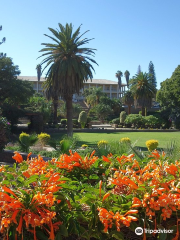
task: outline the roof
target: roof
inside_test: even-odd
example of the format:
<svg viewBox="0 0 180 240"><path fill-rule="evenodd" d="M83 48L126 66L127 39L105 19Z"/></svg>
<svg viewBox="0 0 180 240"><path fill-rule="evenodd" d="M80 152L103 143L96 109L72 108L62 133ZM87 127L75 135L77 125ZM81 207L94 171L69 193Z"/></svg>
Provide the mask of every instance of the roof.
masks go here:
<svg viewBox="0 0 180 240"><path fill-rule="evenodd" d="M116 81L109 80L103 79L92 79L92 82L89 78L86 83L85 81L85 84L107 84L116 85L119 83ZM27 81L37 82L37 76L18 76L18 79L22 80ZM42 77L40 80L41 82L45 81L45 78ZM122 83L122 86L126 86L126 84Z"/></svg>

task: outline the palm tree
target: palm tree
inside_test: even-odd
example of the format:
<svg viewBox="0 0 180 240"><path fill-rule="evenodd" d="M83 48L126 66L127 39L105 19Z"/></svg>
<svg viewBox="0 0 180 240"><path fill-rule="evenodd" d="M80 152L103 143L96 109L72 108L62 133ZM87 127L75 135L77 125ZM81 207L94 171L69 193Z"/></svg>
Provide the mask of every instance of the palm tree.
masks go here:
<svg viewBox="0 0 180 240"><path fill-rule="evenodd" d="M126 79L127 86L129 89L129 79L130 73L127 69L124 73L124 75Z"/></svg>
<svg viewBox="0 0 180 240"><path fill-rule="evenodd" d="M43 90L47 99L50 100L52 99L53 105L53 121L56 125L57 123L57 113L58 105L59 93L55 86L53 87L52 83L50 79L50 78L46 80L43 84Z"/></svg>
<svg viewBox="0 0 180 240"><path fill-rule="evenodd" d="M123 97L123 101L125 105L128 105L128 114L132 113L131 112L131 106L132 106L134 102L134 98L132 92L131 91L127 91L124 95Z"/></svg>
<svg viewBox="0 0 180 240"><path fill-rule="evenodd" d="M93 78L92 69L94 72L94 69L90 62L97 64L91 57L94 56L94 49L86 48L82 45L88 44L91 39L86 38L82 39L81 38L86 32L80 35L80 31L81 25L73 34L73 29L72 24L67 24L64 26L59 23L59 29L55 30L56 29L49 28L54 37L44 34L54 42L52 43L42 43L45 47L39 52L45 52L39 57L46 57L41 63L41 65L46 64L43 71L49 66L46 76L50 76L52 82L53 88L57 88L59 93L64 99L66 103L67 111L67 135L72 136L73 132L73 128L72 117L73 113L72 106L72 98L74 93L79 94L79 90L83 88L83 82Z"/></svg>
<svg viewBox="0 0 180 240"><path fill-rule="evenodd" d="M152 83L150 75L146 73L140 72L140 73L135 75L135 77L130 81L131 87L130 91L131 90L134 97L134 101L135 107L141 107L142 111L142 115L145 116L146 109L147 107L151 107L152 101L152 99L156 91L156 90L153 84Z"/></svg>
<svg viewBox="0 0 180 240"><path fill-rule="evenodd" d="M39 82L42 74L41 70L41 66L39 63L36 67L37 73L37 80L38 78L37 87L37 92L39 92Z"/></svg>
<svg viewBox="0 0 180 240"><path fill-rule="evenodd" d="M121 78L123 75L123 73L122 72L118 70L116 74L115 75L118 79L118 83L120 91L121 91Z"/></svg>

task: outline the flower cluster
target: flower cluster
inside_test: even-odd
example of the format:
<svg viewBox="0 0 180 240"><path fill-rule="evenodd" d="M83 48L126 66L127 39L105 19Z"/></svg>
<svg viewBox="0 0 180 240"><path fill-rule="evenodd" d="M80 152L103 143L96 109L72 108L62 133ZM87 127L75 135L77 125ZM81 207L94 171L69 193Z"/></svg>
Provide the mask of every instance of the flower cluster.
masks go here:
<svg viewBox="0 0 180 240"><path fill-rule="evenodd" d="M42 145L43 146L47 144L50 139L50 135L46 133L41 133L39 134L38 135L38 139Z"/></svg>

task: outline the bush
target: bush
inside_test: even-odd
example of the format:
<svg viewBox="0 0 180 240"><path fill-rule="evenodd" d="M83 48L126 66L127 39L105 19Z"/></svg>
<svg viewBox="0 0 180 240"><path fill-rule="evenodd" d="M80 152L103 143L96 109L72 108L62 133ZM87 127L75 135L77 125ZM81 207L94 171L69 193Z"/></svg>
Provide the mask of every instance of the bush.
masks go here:
<svg viewBox="0 0 180 240"><path fill-rule="evenodd" d="M61 122L59 123L64 124L66 125L67 123L67 119L61 119Z"/></svg>
<svg viewBox="0 0 180 240"><path fill-rule="evenodd" d="M112 120L111 123L114 124L119 124L119 118L116 118Z"/></svg>
<svg viewBox="0 0 180 240"><path fill-rule="evenodd" d="M42 146L44 146L48 143L50 139L50 135L46 133L40 133L42 134L38 134L38 139Z"/></svg>
<svg viewBox="0 0 180 240"><path fill-rule="evenodd" d="M81 125L81 128L84 128L87 121L87 113L85 111L81 111L81 113L79 115L78 121Z"/></svg>
<svg viewBox="0 0 180 240"><path fill-rule="evenodd" d="M131 142L130 138L126 137L125 138L121 138L120 140L120 144L121 143L131 144Z"/></svg>
<svg viewBox="0 0 180 240"><path fill-rule="evenodd" d="M156 149L158 145L158 141L156 140L148 140L147 142L146 140L146 145L149 151L152 151Z"/></svg>
<svg viewBox="0 0 180 240"><path fill-rule="evenodd" d="M126 118L126 112L124 111L123 110L120 114L120 123L124 123Z"/></svg>
<svg viewBox="0 0 180 240"><path fill-rule="evenodd" d="M29 150L30 146L34 145L38 139L36 134L34 134L30 135L24 132L22 132L19 136L19 138L20 150L24 152L29 152Z"/></svg>
<svg viewBox="0 0 180 240"><path fill-rule="evenodd" d="M104 140L102 140L97 143L98 148L106 148L108 144L108 141Z"/></svg>
<svg viewBox="0 0 180 240"><path fill-rule="evenodd" d="M11 126L10 124L5 117L0 117L0 150L1 152L4 148L8 140L8 136L10 132L10 126Z"/></svg>
<svg viewBox="0 0 180 240"><path fill-rule="evenodd" d="M145 118L145 125L151 126L154 127L158 124L158 118L154 117L156 116L151 115L143 117Z"/></svg>
<svg viewBox="0 0 180 240"><path fill-rule="evenodd" d="M143 116L142 116L138 114L129 114L126 118L124 122L126 124L131 124L132 125L133 123L134 126L138 127L144 124L144 120Z"/></svg>

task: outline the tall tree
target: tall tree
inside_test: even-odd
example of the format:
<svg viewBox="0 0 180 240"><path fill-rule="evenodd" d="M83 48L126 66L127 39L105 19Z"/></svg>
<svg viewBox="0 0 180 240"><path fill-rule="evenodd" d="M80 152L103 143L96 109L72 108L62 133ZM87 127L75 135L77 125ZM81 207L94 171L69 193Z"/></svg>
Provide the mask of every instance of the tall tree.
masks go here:
<svg viewBox="0 0 180 240"><path fill-rule="evenodd" d="M137 74L139 74L143 71L141 71L141 66L139 65L137 70Z"/></svg>
<svg viewBox="0 0 180 240"><path fill-rule="evenodd" d="M93 78L92 72L94 69L91 62L97 64L91 57L94 56L95 49L89 48L84 47L84 45L89 43L91 39L86 38L82 39L82 36L89 31L87 31L80 35L80 31L81 25L73 34L73 28L72 24L67 24L64 26L59 23L59 29L56 30L51 28L48 28L53 35L54 36L45 35L53 41L53 43L42 43L45 47L39 51L44 53L39 57L46 57L41 63L41 65L46 64L43 71L48 67L47 76L46 74L47 80L51 78L53 88L57 88L59 93L64 99L66 101L67 113L67 135L72 136L73 132L73 128L72 117L73 113L72 106L72 97L74 93L79 94L79 90L83 88L83 82Z"/></svg>
<svg viewBox="0 0 180 240"><path fill-rule="evenodd" d="M124 75L126 79L127 86L129 89L129 79L130 73L127 69L124 73Z"/></svg>
<svg viewBox="0 0 180 240"><path fill-rule="evenodd" d="M142 72L138 74L136 74L135 78L131 79L131 90L134 97L134 103L135 107L141 107L142 111L142 115L145 116L146 110L149 106L150 108L152 103L152 98L153 98L156 91L156 90L154 86L151 81L151 79L148 73L144 73Z"/></svg>
<svg viewBox="0 0 180 240"><path fill-rule="evenodd" d="M3 37L0 43L0 45L6 41L6 39L7 38ZM0 57L6 57L6 54L0 53ZM0 32L2 30L2 26L0 26Z"/></svg>
<svg viewBox="0 0 180 240"><path fill-rule="evenodd" d="M121 83L121 78L123 75L123 73L119 70L118 70L115 75L116 77L117 79L118 77L118 83L120 91L121 91L121 87L122 81Z"/></svg>
<svg viewBox="0 0 180 240"><path fill-rule="evenodd" d="M37 80L38 78L37 87L37 92L39 92L39 83L42 73L42 68L40 64L39 63L36 67L37 73Z"/></svg>
<svg viewBox="0 0 180 240"><path fill-rule="evenodd" d="M154 63L153 65L152 61L150 61L149 66L149 73L152 83L153 84L156 89L157 87L156 74L155 75Z"/></svg>

